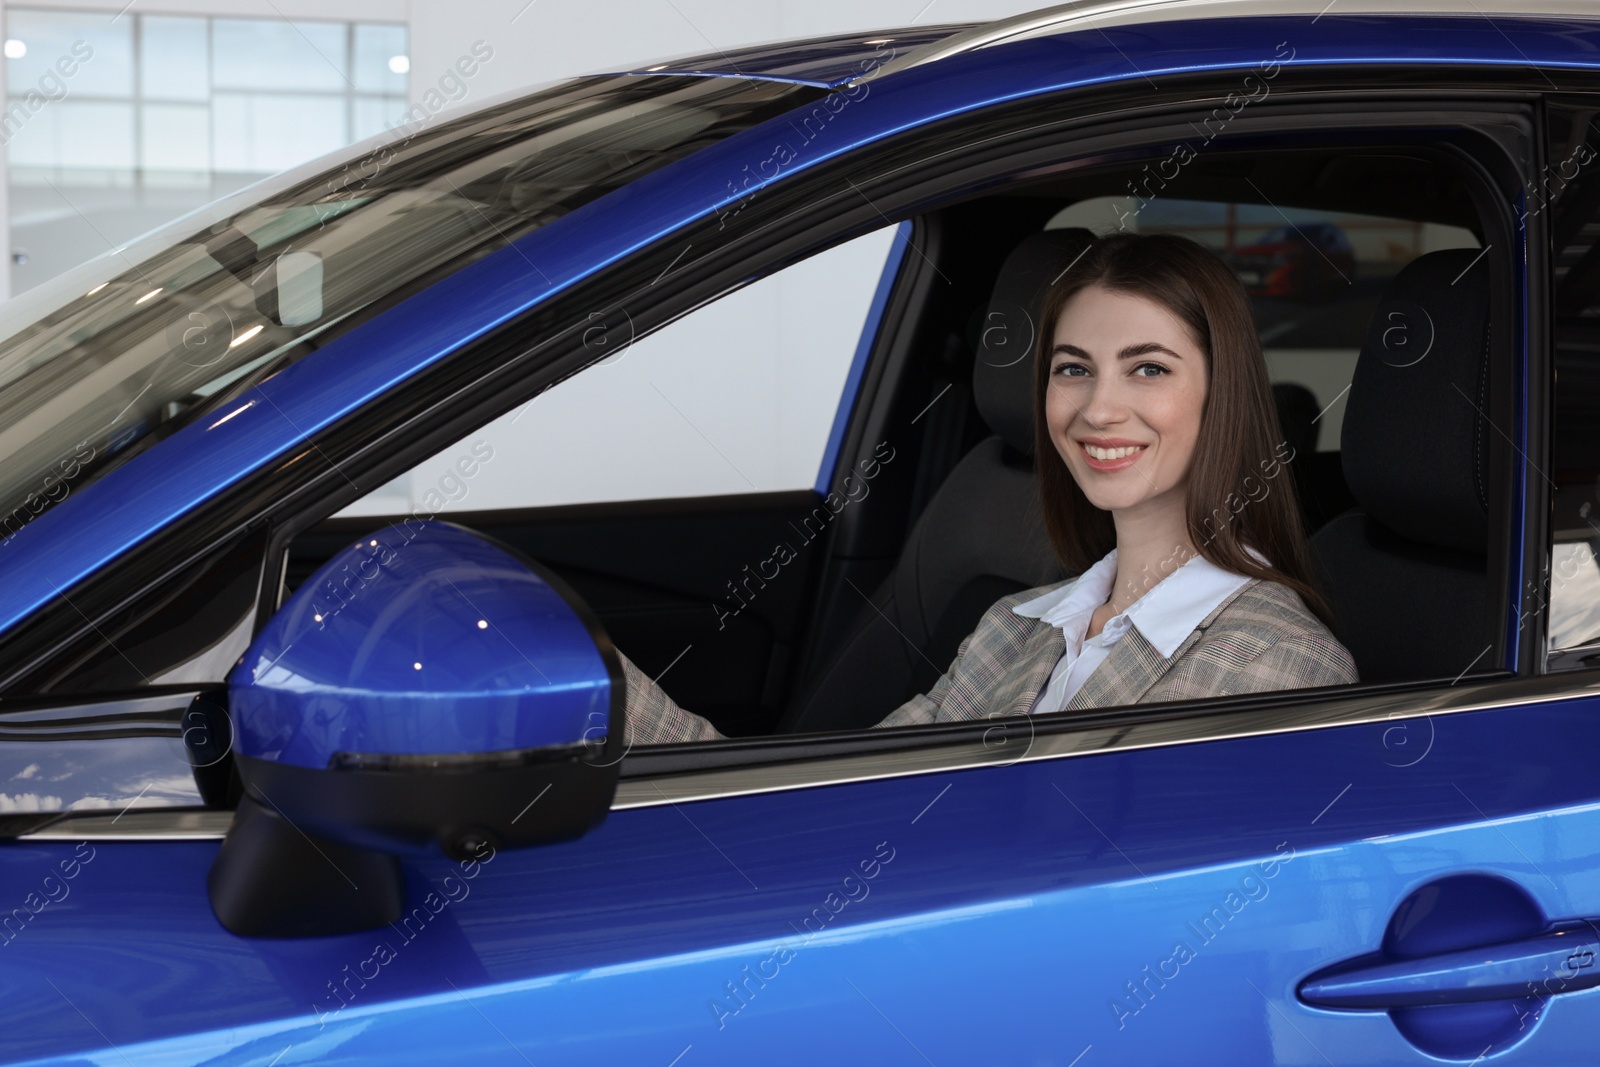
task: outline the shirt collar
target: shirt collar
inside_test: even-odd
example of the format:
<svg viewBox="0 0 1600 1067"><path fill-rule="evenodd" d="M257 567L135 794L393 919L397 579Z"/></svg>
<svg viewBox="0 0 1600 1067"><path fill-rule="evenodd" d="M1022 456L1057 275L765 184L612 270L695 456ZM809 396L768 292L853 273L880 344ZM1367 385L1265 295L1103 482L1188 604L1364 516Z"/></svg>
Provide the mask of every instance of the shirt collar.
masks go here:
<svg viewBox="0 0 1600 1067"><path fill-rule="evenodd" d="M1222 569L1197 554L1164 578L1125 611L1108 620L1101 634L1112 644L1133 624L1162 656L1168 659L1209 613L1251 578ZM1080 639L1094 610L1108 599L1115 577L1117 552L1115 548L1071 583L1012 607L1013 614L1037 618L1066 632L1076 628ZM1269 565L1266 557L1247 545L1242 548L1262 565Z"/></svg>
<svg viewBox="0 0 1600 1067"><path fill-rule="evenodd" d="M1081 614L1089 614L1109 597L1115 575L1117 551L1114 547L1107 555L1093 565L1075 580L1044 594L1013 607L1014 614L1037 618L1055 626L1061 626Z"/></svg>

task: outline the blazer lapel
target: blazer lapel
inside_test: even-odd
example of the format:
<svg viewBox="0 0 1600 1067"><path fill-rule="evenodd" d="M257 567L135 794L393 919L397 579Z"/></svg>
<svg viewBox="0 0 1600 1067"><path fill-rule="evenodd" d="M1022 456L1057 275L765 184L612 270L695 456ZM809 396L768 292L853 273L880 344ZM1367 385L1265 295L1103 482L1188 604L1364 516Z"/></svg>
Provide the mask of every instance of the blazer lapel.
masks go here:
<svg viewBox="0 0 1600 1067"><path fill-rule="evenodd" d="M1003 716L1027 714L1037 696L1045 687L1054 668L1065 650L1065 638L1058 627L1034 619L1035 623L1018 656L1015 666L1008 670L998 685L992 690L987 709L988 715Z"/></svg>
<svg viewBox="0 0 1600 1067"><path fill-rule="evenodd" d="M1260 579L1251 579L1229 595L1208 614L1174 651L1171 658L1164 657L1133 625L1112 648L1111 652L1067 704L1063 712L1137 703L1161 677L1203 637L1206 630L1228 605L1246 590L1258 583Z"/></svg>
<svg viewBox="0 0 1600 1067"><path fill-rule="evenodd" d="M1134 703L1166 672L1170 661L1162 656L1136 628L1131 626L1112 648L1106 659L1093 672L1063 710L1070 711ZM1198 635L1197 630L1175 654L1179 656Z"/></svg>

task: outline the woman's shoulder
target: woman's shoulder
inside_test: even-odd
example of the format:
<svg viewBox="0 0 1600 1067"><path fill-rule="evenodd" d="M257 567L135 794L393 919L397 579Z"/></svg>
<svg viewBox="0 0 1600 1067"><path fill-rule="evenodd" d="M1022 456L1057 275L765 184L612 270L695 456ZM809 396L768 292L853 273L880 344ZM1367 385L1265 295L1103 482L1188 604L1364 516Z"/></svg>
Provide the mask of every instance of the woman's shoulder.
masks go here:
<svg viewBox="0 0 1600 1067"><path fill-rule="evenodd" d="M1265 657L1270 650L1279 658L1318 661L1328 672L1331 681L1352 682L1358 680L1353 656L1323 622L1309 608L1296 590L1280 582L1256 578L1246 583L1235 595L1225 602L1202 625L1203 633L1201 643L1214 649L1239 647L1253 650L1255 658Z"/></svg>
<svg viewBox="0 0 1600 1067"><path fill-rule="evenodd" d="M1253 578L1240 587L1237 593L1223 602L1202 625L1209 631L1234 629L1287 634L1304 634L1333 637L1326 625L1312 612L1298 592L1288 585L1267 579Z"/></svg>
<svg viewBox="0 0 1600 1067"><path fill-rule="evenodd" d="M1213 621L1220 624L1288 625L1318 630L1328 629L1290 586L1264 577L1251 577L1234 595L1221 603L1213 614Z"/></svg>
<svg viewBox="0 0 1600 1067"><path fill-rule="evenodd" d="M1267 689L1301 688L1358 683L1359 675L1353 656L1289 585L1254 577L1218 608L1199 628L1203 631L1186 656L1208 680L1201 691L1218 696ZM1221 675L1207 669L1215 665L1227 666Z"/></svg>

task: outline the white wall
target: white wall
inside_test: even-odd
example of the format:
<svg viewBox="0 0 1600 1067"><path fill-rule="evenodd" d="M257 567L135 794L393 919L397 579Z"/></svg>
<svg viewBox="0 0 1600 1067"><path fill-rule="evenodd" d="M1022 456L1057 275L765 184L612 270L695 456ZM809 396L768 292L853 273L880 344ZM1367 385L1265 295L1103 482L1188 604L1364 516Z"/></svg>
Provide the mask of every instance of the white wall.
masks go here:
<svg viewBox="0 0 1600 1067"><path fill-rule="evenodd" d="M345 516L398 514L421 508L432 514L609 501L737 494L809 488L816 484L833 418L896 228L884 227L757 281L629 344L619 323L616 353L465 438L340 513Z"/></svg>

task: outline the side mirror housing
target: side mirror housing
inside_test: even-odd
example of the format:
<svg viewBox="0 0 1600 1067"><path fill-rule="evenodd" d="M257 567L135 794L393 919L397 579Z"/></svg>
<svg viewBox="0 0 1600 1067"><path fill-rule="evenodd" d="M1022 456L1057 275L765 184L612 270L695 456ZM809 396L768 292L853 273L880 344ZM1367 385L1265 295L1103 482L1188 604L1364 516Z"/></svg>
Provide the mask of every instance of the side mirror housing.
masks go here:
<svg viewBox="0 0 1600 1067"><path fill-rule="evenodd" d="M209 878L213 908L228 930L257 937L331 934L377 926L398 918L405 893L397 855L438 850L455 859L483 859L495 850L577 838L600 823L611 808L623 749L624 682L616 652L597 620L561 580L511 549L452 524L430 521L400 524L369 535L335 556L303 585L262 630L228 678L229 714L244 797Z"/></svg>

